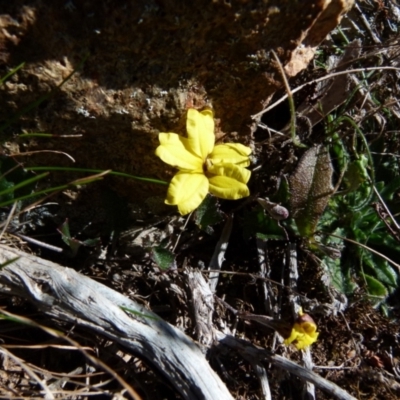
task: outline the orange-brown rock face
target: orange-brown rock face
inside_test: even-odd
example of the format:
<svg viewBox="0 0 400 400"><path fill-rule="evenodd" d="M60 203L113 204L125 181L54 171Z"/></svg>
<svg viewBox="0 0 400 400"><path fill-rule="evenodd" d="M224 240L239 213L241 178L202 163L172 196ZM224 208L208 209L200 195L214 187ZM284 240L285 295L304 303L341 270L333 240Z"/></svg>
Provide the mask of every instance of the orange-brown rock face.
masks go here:
<svg viewBox="0 0 400 400"><path fill-rule="evenodd" d="M87 0L83 1L63 0L15 0L2 7L0 18L0 76L23 61L27 64L1 88L0 117L3 121L52 90L54 94L37 108L26 114L5 132L11 134L40 131L60 135L81 134L80 138L51 139L29 144L30 149L53 149L68 152L77 162L73 165L69 159L59 154L40 155L30 162L45 165L61 165L114 170L142 176L169 179L170 172L154 155L158 131L184 131L185 110L190 107L200 108L206 105L213 107L217 122L218 135L238 133L245 141L251 130L251 115L261 110L281 82L281 76L270 56L270 50L275 50L289 75L293 76L307 65L315 48L338 22L341 16L354 2L349 0L318 0L310 1L254 0L230 1L225 0L181 2L173 0L140 0L120 2ZM124 193L136 199L165 192L165 187L138 184L132 181L123 181ZM55 88L76 68L76 73L60 89ZM83 66L77 69L86 56Z"/></svg>

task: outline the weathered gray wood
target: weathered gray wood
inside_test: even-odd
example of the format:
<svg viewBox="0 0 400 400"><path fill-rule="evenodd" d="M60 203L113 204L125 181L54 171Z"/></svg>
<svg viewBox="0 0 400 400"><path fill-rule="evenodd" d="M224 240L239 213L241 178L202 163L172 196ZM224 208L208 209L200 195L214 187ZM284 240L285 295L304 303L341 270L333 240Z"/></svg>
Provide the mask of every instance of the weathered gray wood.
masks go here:
<svg viewBox="0 0 400 400"><path fill-rule="evenodd" d="M336 398L340 400L355 400L357 399L340 387L306 368L299 365L294 362L272 352L266 349L262 349L251 344L251 343L220 332L216 331L216 337L220 344L222 344L234 349L240 354L246 358L252 358L256 362L261 362L266 361L277 367L287 371L305 381L313 384L330 395L331 398Z"/></svg>
<svg viewBox="0 0 400 400"><path fill-rule="evenodd" d="M227 250L232 229L233 224L233 220L231 216L228 216L223 230L220 238L217 244L210 262L209 267L210 272L209 277L209 284L211 292L215 294L218 283L220 271L222 267L222 264L225 259L225 254Z"/></svg>
<svg viewBox="0 0 400 400"><path fill-rule="evenodd" d="M0 264L16 257L20 258L0 270L0 292L11 295L18 295L32 302L45 314L58 319L71 322L101 334L119 343L151 364L162 373L185 399L218 399L233 399L225 385L211 368L200 349L190 338L176 328L164 321L155 314L117 292L73 270L22 252L0 245ZM129 314L120 308L125 306L134 312Z"/></svg>
<svg viewBox="0 0 400 400"><path fill-rule="evenodd" d="M214 296L210 289L209 285L200 271L187 268L185 270L185 275L192 300L193 315L196 328L196 338L198 342L208 347L213 343L213 323L212 318L214 310Z"/></svg>

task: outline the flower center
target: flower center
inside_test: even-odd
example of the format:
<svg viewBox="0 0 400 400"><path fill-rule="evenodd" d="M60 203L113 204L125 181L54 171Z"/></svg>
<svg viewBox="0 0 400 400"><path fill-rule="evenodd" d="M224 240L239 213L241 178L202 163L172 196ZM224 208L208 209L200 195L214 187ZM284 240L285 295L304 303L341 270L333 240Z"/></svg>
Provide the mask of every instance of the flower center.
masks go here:
<svg viewBox="0 0 400 400"><path fill-rule="evenodd" d="M203 165L203 171L205 175L207 175L208 169L213 165L211 160L207 158L206 159Z"/></svg>

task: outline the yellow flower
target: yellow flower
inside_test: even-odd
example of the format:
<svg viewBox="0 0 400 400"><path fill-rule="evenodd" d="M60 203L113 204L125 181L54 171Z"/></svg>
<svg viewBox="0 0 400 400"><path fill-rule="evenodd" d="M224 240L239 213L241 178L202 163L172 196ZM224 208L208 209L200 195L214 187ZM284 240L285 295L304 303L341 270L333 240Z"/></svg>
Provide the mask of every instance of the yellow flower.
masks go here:
<svg viewBox="0 0 400 400"><path fill-rule="evenodd" d="M169 205L177 205L181 215L188 214L199 206L209 192L219 198L236 200L250 195L247 185L250 178L251 172L245 168L250 165L249 156L251 152L250 148L238 143L228 143L215 146L214 124L213 113L209 109L199 112L194 109L189 109L187 115L187 138L174 133L159 133L160 144L156 150L155 154L168 164L179 169L169 186L165 203Z"/></svg>
<svg viewBox="0 0 400 400"><path fill-rule="evenodd" d="M285 339L284 344L288 346L292 343L295 345L298 350L305 349L316 341L319 335L319 332L317 332L317 326L312 318L307 314L302 313L304 312L300 308L299 315L293 326L289 338Z"/></svg>

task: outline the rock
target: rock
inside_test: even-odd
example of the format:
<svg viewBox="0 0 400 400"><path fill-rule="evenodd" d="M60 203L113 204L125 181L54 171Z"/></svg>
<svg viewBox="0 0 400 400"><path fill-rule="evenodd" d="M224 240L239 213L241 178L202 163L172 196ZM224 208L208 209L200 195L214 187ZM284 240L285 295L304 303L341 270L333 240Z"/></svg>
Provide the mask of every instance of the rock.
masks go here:
<svg viewBox="0 0 400 400"><path fill-rule="evenodd" d="M276 0L266 1L246 0L233 2L226 0L179 2L172 0L138 0L119 3L106 0L65 1L15 0L2 5L0 20L0 77L23 61L26 65L4 85L0 87L0 120L4 121L52 90L53 95L22 117L4 133L11 134L26 132L46 132L58 135L81 134L79 138L55 138L21 142L21 150L59 150L69 153L76 161L74 165L66 156L54 153L43 153L29 159L29 164L109 169L130 174L169 180L173 172L154 156L159 131L185 132L185 109L211 106L215 112L217 136L229 141L229 135L235 133L244 144L255 126L250 116L261 110L281 84L281 77L275 62L270 60L270 50L274 49L289 75L293 76L306 66L313 56L315 48L338 23L342 14L351 7L353 0L318 0L302 2ZM136 201L152 196L165 194L165 186L139 183L132 180L120 179L113 183L119 192ZM75 73L61 88L56 87L75 69ZM67 181L65 174L53 177L54 181ZM82 68L78 68L87 55Z"/></svg>

